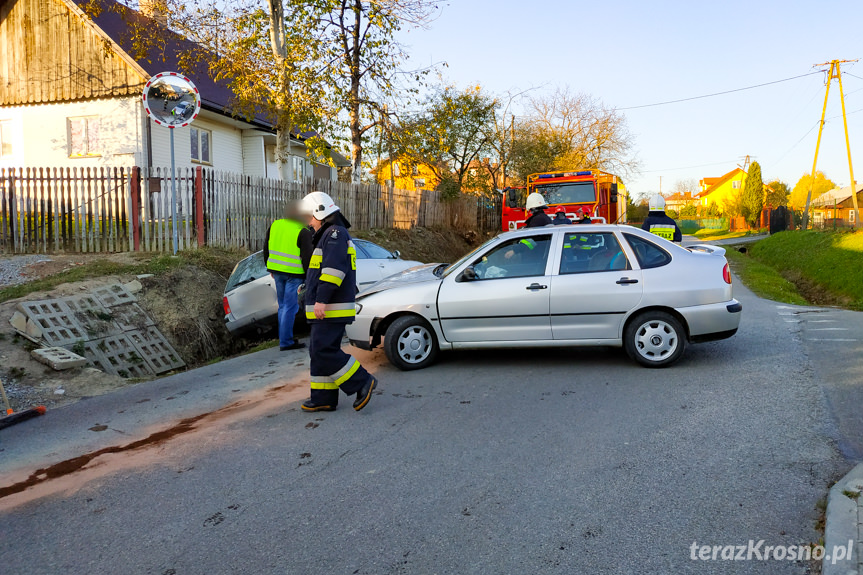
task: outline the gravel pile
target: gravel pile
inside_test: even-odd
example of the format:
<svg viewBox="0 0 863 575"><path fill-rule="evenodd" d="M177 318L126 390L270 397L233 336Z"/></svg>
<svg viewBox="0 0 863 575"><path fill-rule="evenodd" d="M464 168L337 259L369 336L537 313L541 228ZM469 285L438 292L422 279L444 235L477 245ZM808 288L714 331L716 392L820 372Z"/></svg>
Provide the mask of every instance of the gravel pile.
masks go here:
<svg viewBox="0 0 863 575"><path fill-rule="evenodd" d="M24 255L18 256L4 257L0 258L0 288L19 284L28 281L20 274L26 267L37 262L52 261L48 257L41 255Z"/></svg>

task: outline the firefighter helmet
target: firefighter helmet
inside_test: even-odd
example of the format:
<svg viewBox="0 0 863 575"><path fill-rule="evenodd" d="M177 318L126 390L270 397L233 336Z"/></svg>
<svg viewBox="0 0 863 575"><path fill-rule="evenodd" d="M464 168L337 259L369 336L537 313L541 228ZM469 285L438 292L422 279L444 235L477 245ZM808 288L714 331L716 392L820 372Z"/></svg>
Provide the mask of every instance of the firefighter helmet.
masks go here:
<svg viewBox="0 0 863 575"><path fill-rule="evenodd" d="M649 211L664 211L665 207L665 200L660 194L656 194L650 198L649 203Z"/></svg>
<svg viewBox="0 0 863 575"><path fill-rule="evenodd" d="M314 216L314 218L320 221L333 213L340 210L333 200L328 194L318 191L314 191L305 196L302 201L308 213Z"/></svg>
<svg viewBox="0 0 863 575"><path fill-rule="evenodd" d="M526 209L530 210L541 209L545 209L548 207L544 198L540 193L535 192L530 194L527 198L526 203Z"/></svg>

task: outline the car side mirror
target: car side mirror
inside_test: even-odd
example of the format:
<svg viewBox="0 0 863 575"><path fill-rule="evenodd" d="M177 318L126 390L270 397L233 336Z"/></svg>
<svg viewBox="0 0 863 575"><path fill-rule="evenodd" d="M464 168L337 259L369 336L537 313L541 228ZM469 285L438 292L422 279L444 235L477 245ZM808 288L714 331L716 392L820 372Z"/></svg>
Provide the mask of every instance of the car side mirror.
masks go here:
<svg viewBox="0 0 863 575"><path fill-rule="evenodd" d="M469 266L461 273L459 277L459 281L474 281L478 279L476 272L473 266Z"/></svg>
<svg viewBox="0 0 863 575"><path fill-rule="evenodd" d="M399 250L396 250L392 252L392 257L395 259L399 259L401 255L401 254Z"/></svg>

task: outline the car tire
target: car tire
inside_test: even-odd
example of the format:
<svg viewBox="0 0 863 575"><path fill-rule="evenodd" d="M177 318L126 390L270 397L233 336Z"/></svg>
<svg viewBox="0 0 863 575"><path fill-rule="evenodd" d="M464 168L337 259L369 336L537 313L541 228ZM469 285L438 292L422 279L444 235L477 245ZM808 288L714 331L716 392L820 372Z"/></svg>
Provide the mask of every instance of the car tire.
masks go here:
<svg viewBox="0 0 863 575"><path fill-rule="evenodd" d="M437 339L433 328L423 318L413 315L407 315L398 318L389 326L385 333L384 340L384 351L389 361L400 370L407 371L421 369L431 365L435 360L439 349Z"/></svg>
<svg viewBox="0 0 863 575"><path fill-rule="evenodd" d="M643 366L653 368L667 367L678 361L684 352L686 340L686 333L680 321L669 313L660 311L649 311L638 315L627 324L624 334L624 346L627 353L631 358Z"/></svg>

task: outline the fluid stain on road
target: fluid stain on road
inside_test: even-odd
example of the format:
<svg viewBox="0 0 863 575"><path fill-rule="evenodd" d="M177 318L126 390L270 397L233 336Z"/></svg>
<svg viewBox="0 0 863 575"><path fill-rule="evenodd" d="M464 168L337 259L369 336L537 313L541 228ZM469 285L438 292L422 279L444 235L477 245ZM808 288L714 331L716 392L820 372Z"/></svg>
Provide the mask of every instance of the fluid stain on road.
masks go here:
<svg viewBox="0 0 863 575"><path fill-rule="evenodd" d="M227 423L239 418L239 416L249 418L261 415L277 407L296 400L303 391L302 383L290 383L263 390L252 392L246 397L214 411L183 419L171 427L152 433L141 439L122 445L115 445L62 461L34 471L25 479L4 487L0 487L0 499L21 493L35 486L73 474L82 470L90 463L104 456L129 452L141 452L147 448L167 443L175 437L202 429L233 416ZM95 431L102 431L100 424L89 429ZM278 397L278 401L272 401Z"/></svg>

